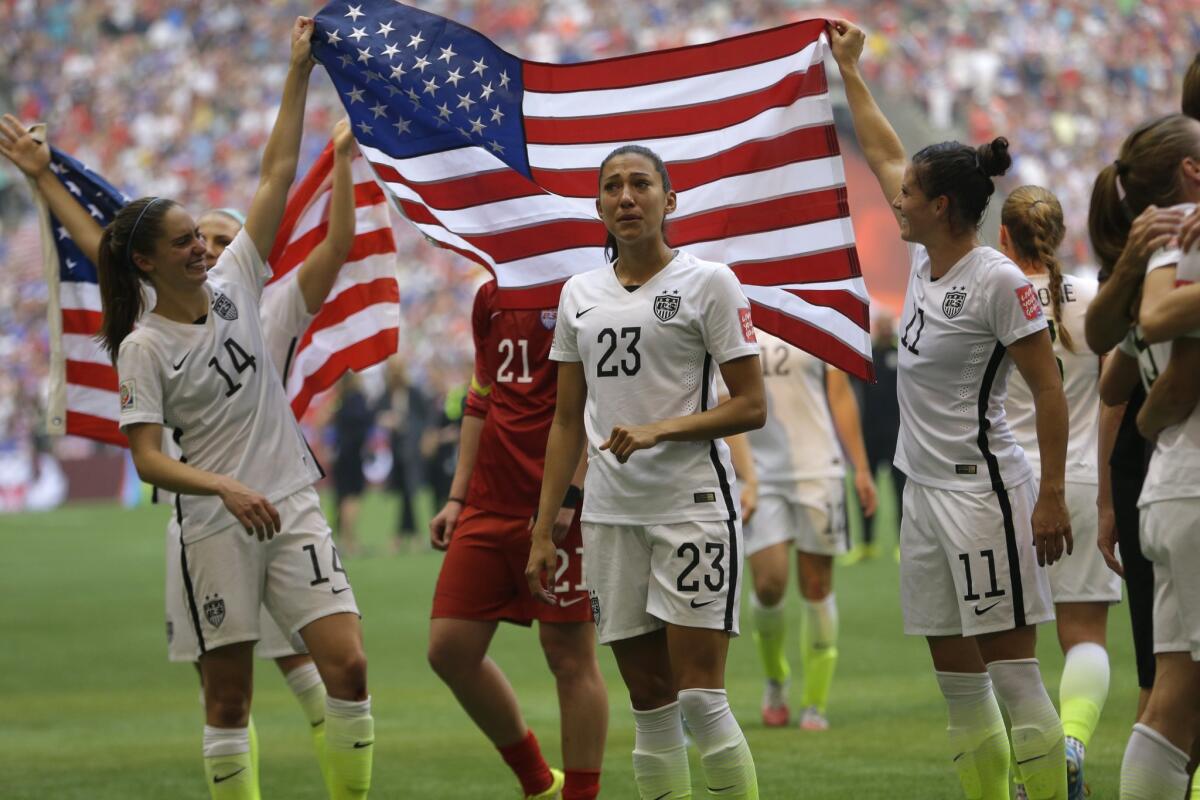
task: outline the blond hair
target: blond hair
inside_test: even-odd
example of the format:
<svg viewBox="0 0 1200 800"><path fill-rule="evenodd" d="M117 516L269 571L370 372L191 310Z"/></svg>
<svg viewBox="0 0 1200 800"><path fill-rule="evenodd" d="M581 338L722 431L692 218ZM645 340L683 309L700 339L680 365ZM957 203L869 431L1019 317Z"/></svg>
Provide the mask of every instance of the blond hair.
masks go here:
<svg viewBox="0 0 1200 800"><path fill-rule="evenodd" d="M1049 274L1049 289L1053 318L1057 335L1067 349L1074 353L1074 345L1070 333L1062 324L1061 300L1063 281L1062 265L1056 253L1065 236L1064 214L1060 202L1052 192L1040 186L1026 185L1014 190L1006 199L1001 209L1001 224L1005 226L1015 255L1022 260L1044 266Z"/></svg>

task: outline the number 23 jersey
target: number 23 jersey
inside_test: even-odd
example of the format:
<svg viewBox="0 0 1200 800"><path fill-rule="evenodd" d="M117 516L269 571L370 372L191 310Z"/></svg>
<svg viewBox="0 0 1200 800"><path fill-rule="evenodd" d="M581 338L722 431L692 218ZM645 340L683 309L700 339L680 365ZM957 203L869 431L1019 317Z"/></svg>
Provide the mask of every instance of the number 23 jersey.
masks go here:
<svg viewBox="0 0 1200 800"><path fill-rule="evenodd" d="M1032 477L1032 469L1008 427L1005 417L1006 384L1013 365L1007 346L1046 327L1041 304L1031 283L1007 257L990 247L976 246L939 279L931 279L929 255L923 246L910 244L912 267L901 320L897 389L901 420L895 465L916 483L949 490L988 491L998 485L1013 487Z"/></svg>
<svg viewBox="0 0 1200 800"><path fill-rule="evenodd" d="M612 264L571 278L562 289L551 359L562 362L581 362L588 389L585 418L589 462L581 520L592 523L639 525L734 519L733 474L728 448L722 440L664 441L651 448L635 452L624 465L600 446L616 425L637 426L702 412L716 405L714 375L718 364L759 353L748 303L735 276L726 265L700 260L680 250L668 265L632 293L618 281Z"/></svg>
<svg viewBox="0 0 1200 800"><path fill-rule="evenodd" d="M259 317L259 299L270 270L262 261L249 235L243 230L226 249L210 273L205 288L211 303L203 324L176 323L154 313L146 314L121 345L118 358L121 403L120 424L123 430L135 423L156 423L173 430L186 463L197 468L236 479L274 503L315 482L321 475L286 400L283 387L266 347ZM189 544L237 523L217 496L184 495L179 500L183 541Z"/></svg>

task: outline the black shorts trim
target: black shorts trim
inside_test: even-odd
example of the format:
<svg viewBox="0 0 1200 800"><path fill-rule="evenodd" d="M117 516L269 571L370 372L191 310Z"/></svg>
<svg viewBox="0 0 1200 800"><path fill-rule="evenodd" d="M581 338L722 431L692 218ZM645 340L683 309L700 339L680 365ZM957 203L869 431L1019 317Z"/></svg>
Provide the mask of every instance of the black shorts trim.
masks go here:
<svg viewBox="0 0 1200 800"><path fill-rule="evenodd" d="M724 630L728 633L733 632L738 585L738 568L740 555L737 548L736 525L737 507L734 503L730 483L725 469L721 462L715 439L710 441L709 456L714 468L728 515L726 523L728 532L729 578L724 619ZM700 411L708 410L708 388L711 380L712 356L706 352L702 371Z"/></svg>
<svg viewBox="0 0 1200 800"><path fill-rule="evenodd" d="M186 553L186 547L182 541L182 527L180 533L180 551L181 567L188 603L189 613L199 646L201 656L207 651L201 625L198 606L196 601L194 587L190 577ZM177 494L176 499L178 518L182 526L182 514L179 503L179 498Z"/></svg>
<svg viewBox="0 0 1200 800"><path fill-rule="evenodd" d="M1003 520L1015 627L1024 627L1027 623L1025 612L1020 564L1020 554L1009 495L1004 484L997 459L990 449L988 438L990 423L987 417L989 403L996 376L1007 352L1004 345L997 342L983 375L978 396L978 431L977 443L987 467L993 490L996 494Z"/></svg>

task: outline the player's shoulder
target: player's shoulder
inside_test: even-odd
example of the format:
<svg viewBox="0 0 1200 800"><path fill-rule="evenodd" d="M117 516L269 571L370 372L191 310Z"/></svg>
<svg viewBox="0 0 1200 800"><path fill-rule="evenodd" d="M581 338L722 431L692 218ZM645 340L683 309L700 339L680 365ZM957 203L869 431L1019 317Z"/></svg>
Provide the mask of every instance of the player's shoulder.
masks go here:
<svg viewBox="0 0 1200 800"><path fill-rule="evenodd" d="M127 365L134 361L141 363L149 362L155 363L161 360L166 344L167 332L154 325L150 314L146 319L123 339L118 349L118 366Z"/></svg>
<svg viewBox="0 0 1200 800"><path fill-rule="evenodd" d="M1018 285L1032 285L1031 280L1008 256L996 249L989 246L979 246L972 253L972 267L977 274L980 280L995 285L1011 286Z"/></svg>

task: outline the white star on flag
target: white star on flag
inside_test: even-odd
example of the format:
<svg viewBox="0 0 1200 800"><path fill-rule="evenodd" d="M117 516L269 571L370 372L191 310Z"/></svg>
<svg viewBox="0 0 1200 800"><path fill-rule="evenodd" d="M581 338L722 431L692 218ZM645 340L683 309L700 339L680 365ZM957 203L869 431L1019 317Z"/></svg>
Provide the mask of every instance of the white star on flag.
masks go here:
<svg viewBox="0 0 1200 800"><path fill-rule="evenodd" d="M438 112L439 116L443 119L448 119L452 113L446 102L438 106Z"/></svg>
<svg viewBox="0 0 1200 800"><path fill-rule="evenodd" d="M353 62L353 57L348 54L343 54L338 58L344 68L349 67Z"/></svg>
<svg viewBox="0 0 1200 800"><path fill-rule="evenodd" d="M483 85L481 91L481 100L486 101L489 99L491 94L495 91L492 86L491 82Z"/></svg>
<svg viewBox="0 0 1200 800"><path fill-rule="evenodd" d="M456 89L459 81L464 80L460 73L459 69L456 68L448 73L447 82L453 84Z"/></svg>
<svg viewBox="0 0 1200 800"><path fill-rule="evenodd" d="M398 64L392 67L391 77L396 80L399 80L406 72L402 64Z"/></svg>
<svg viewBox="0 0 1200 800"><path fill-rule="evenodd" d="M366 63L370 61L371 55L369 47L368 48L360 49L358 51L358 61Z"/></svg>
<svg viewBox="0 0 1200 800"><path fill-rule="evenodd" d="M393 31L393 27L390 22L386 22L381 24L379 30L377 31L377 35L381 35L385 37Z"/></svg>
<svg viewBox="0 0 1200 800"><path fill-rule="evenodd" d="M366 121L362 121L356 126L365 134L371 134L373 127L365 122Z"/></svg>
<svg viewBox="0 0 1200 800"><path fill-rule="evenodd" d="M485 125L482 121L481 117L471 121L472 133L482 133Z"/></svg>
<svg viewBox="0 0 1200 800"><path fill-rule="evenodd" d="M402 117L400 116L394 126L397 130L398 135L410 132L410 122Z"/></svg>
<svg viewBox="0 0 1200 800"><path fill-rule="evenodd" d="M451 58L455 57L457 55L452 48L452 46L448 46L444 48L441 48L441 53L438 58L439 61L444 60L449 64Z"/></svg>
<svg viewBox="0 0 1200 800"><path fill-rule="evenodd" d="M62 240L69 238L69 234L65 227L59 226L56 230L59 239ZM52 165L52 170L56 165Z"/></svg>
<svg viewBox="0 0 1200 800"><path fill-rule="evenodd" d="M473 61L473 68L471 74L473 75L478 73L481 77L487 68L487 67L483 59Z"/></svg>
<svg viewBox="0 0 1200 800"><path fill-rule="evenodd" d="M434 95L439 87L436 82L436 77L423 81L424 85L423 93Z"/></svg>
<svg viewBox="0 0 1200 800"><path fill-rule="evenodd" d="M422 38L421 34L419 30L415 35L411 36L408 46L415 49L424 41L423 36Z"/></svg>
<svg viewBox="0 0 1200 800"><path fill-rule="evenodd" d="M377 102L377 104L370 109L374 114L374 118L386 117L386 113L387 109L382 103Z"/></svg>
<svg viewBox="0 0 1200 800"><path fill-rule="evenodd" d="M499 106L498 106L491 109L492 119L491 121L497 123L501 123L504 115Z"/></svg>
<svg viewBox="0 0 1200 800"><path fill-rule="evenodd" d="M65 184L70 192L77 197L82 195L81 191L75 183L71 181L66 181Z"/></svg>
<svg viewBox="0 0 1200 800"><path fill-rule="evenodd" d="M476 101L472 100L469 93L462 95L458 95L459 101L457 108L466 108L469 113L471 107Z"/></svg>
<svg viewBox="0 0 1200 800"><path fill-rule="evenodd" d="M327 40L331 45L335 45L341 41L341 37L337 33L336 29L331 29L326 36Z"/></svg>
<svg viewBox="0 0 1200 800"><path fill-rule="evenodd" d="M489 145L493 151L499 154L503 154L505 148L496 141L489 142Z"/></svg>
<svg viewBox="0 0 1200 800"><path fill-rule="evenodd" d="M414 62L414 67L418 69L423 73L426 67L430 66L430 62L423 56L419 56L415 63Z"/></svg>
<svg viewBox="0 0 1200 800"><path fill-rule="evenodd" d="M73 271L77 264L77 262L71 258L67 258L65 263L69 271Z"/></svg>
<svg viewBox="0 0 1200 800"><path fill-rule="evenodd" d="M348 92L347 95L350 99L351 103L358 102L363 102L363 96L364 90L356 87Z"/></svg>
<svg viewBox="0 0 1200 800"><path fill-rule="evenodd" d="M344 16L349 17L356 23L358 17L363 15L361 9L361 5L353 6L348 4L347 6L349 10Z"/></svg>
<svg viewBox="0 0 1200 800"><path fill-rule="evenodd" d="M354 39L356 43L362 38L366 37L367 35L365 28L353 28L353 32L350 34L350 38Z"/></svg>
<svg viewBox="0 0 1200 800"><path fill-rule="evenodd" d="M507 88L510 79L505 70L500 73L500 88Z"/></svg>
<svg viewBox="0 0 1200 800"><path fill-rule="evenodd" d="M382 53L383 56L387 56L391 60L399 51L399 47L393 43L389 43L385 48Z"/></svg>

